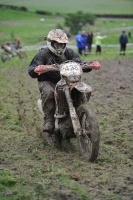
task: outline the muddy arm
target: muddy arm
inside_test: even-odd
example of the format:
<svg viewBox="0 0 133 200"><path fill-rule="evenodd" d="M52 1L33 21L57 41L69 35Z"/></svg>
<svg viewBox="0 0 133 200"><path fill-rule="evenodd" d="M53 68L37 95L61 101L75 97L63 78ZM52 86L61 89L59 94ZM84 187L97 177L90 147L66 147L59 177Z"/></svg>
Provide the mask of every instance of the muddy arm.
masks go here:
<svg viewBox="0 0 133 200"><path fill-rule="evenodd" d="M38 65L35 69L34 71L39 75L50 71L59 71L59 68L54 64L52 65Z"/></svg>

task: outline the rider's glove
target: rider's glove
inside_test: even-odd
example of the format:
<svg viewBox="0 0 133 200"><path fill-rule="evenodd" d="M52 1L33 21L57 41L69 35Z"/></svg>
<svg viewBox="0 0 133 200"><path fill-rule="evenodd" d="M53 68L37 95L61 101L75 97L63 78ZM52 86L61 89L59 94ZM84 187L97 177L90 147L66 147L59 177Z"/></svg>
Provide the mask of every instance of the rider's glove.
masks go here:
<svg viewBox="0 0 133 200"><path fill-rule="evenodd" d="M87 66L92 69L99 70L101 66L99 62L97 61L96 61L92 62L92 63Z"/></svg>
<svg viewBox="0 0 133 200"><path fill-rule="evenodd" d="M55 66L57 65L54 64L52 65L38 65L35 69L34 71L39 75L49 71L54 71L55 70Z"/></svg>

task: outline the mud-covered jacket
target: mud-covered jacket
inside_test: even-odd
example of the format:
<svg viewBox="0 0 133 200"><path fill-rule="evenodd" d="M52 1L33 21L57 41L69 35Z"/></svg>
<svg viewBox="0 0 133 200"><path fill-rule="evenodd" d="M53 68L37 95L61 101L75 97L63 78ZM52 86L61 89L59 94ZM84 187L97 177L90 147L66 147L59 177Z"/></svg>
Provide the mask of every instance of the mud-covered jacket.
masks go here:
<svg viewBox="0 0 133 200"><path fill-rule="evenodd" d="M51 52L48 48L49 47L44 47L46 48L42 48L35 56L31 62L28 68L28 72L31 77L33 78L37 78L39 82L44 81L49 81L55 83L56 83L61 79L60 74L58 71L51 71L44 73L40 75L38 75L35 71L34 73L35 68L39 65L44 65L59 64L63 63L63 62L68 60L72 60L78 63L86 63L86 62L81 60L79 56L73 50L69 48L66 48L64 55L60 56L61 57L57 56ZM87 72L91 71L91 69L88 69L84 71Z"/></svg>

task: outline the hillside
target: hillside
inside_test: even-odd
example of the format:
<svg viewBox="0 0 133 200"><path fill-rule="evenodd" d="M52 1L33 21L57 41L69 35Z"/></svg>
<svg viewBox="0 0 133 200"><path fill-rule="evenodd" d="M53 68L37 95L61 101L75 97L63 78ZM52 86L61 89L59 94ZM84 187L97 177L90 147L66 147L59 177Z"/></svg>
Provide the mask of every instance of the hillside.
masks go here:
<svg viewBox="0 0 133 200"><path fill-rule="evenodd" d="M81 1L79 0L73 1L69 0L65 1L59 0L52 1L54 0L37 0L39 1L31 0L30 1L24 0L23 1L17 0L0 0L0 4L14 5L19 6L23 6L27 7L30 11L41 10L47 11L55 13L73 13L78 11L81 10L84 12L90 12L96 14L132 14L133 5L133 1L131 0L110 0L112 1L106 0L107 1L103 0L83 0L81 4Z"/></svg>

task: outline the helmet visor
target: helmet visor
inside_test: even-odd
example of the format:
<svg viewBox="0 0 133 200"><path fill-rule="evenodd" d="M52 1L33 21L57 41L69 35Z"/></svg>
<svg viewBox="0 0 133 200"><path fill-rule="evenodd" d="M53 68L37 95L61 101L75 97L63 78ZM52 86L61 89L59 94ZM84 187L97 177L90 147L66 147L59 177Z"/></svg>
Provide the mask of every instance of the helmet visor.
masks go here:
<svg viewBox="0 0 133 200"><path fill-rule="evenodd" d="M60 49L64 49L66 45L65 43L59 43L55 41L54 42L53 40L52 45L56 50Z"/></svg>

